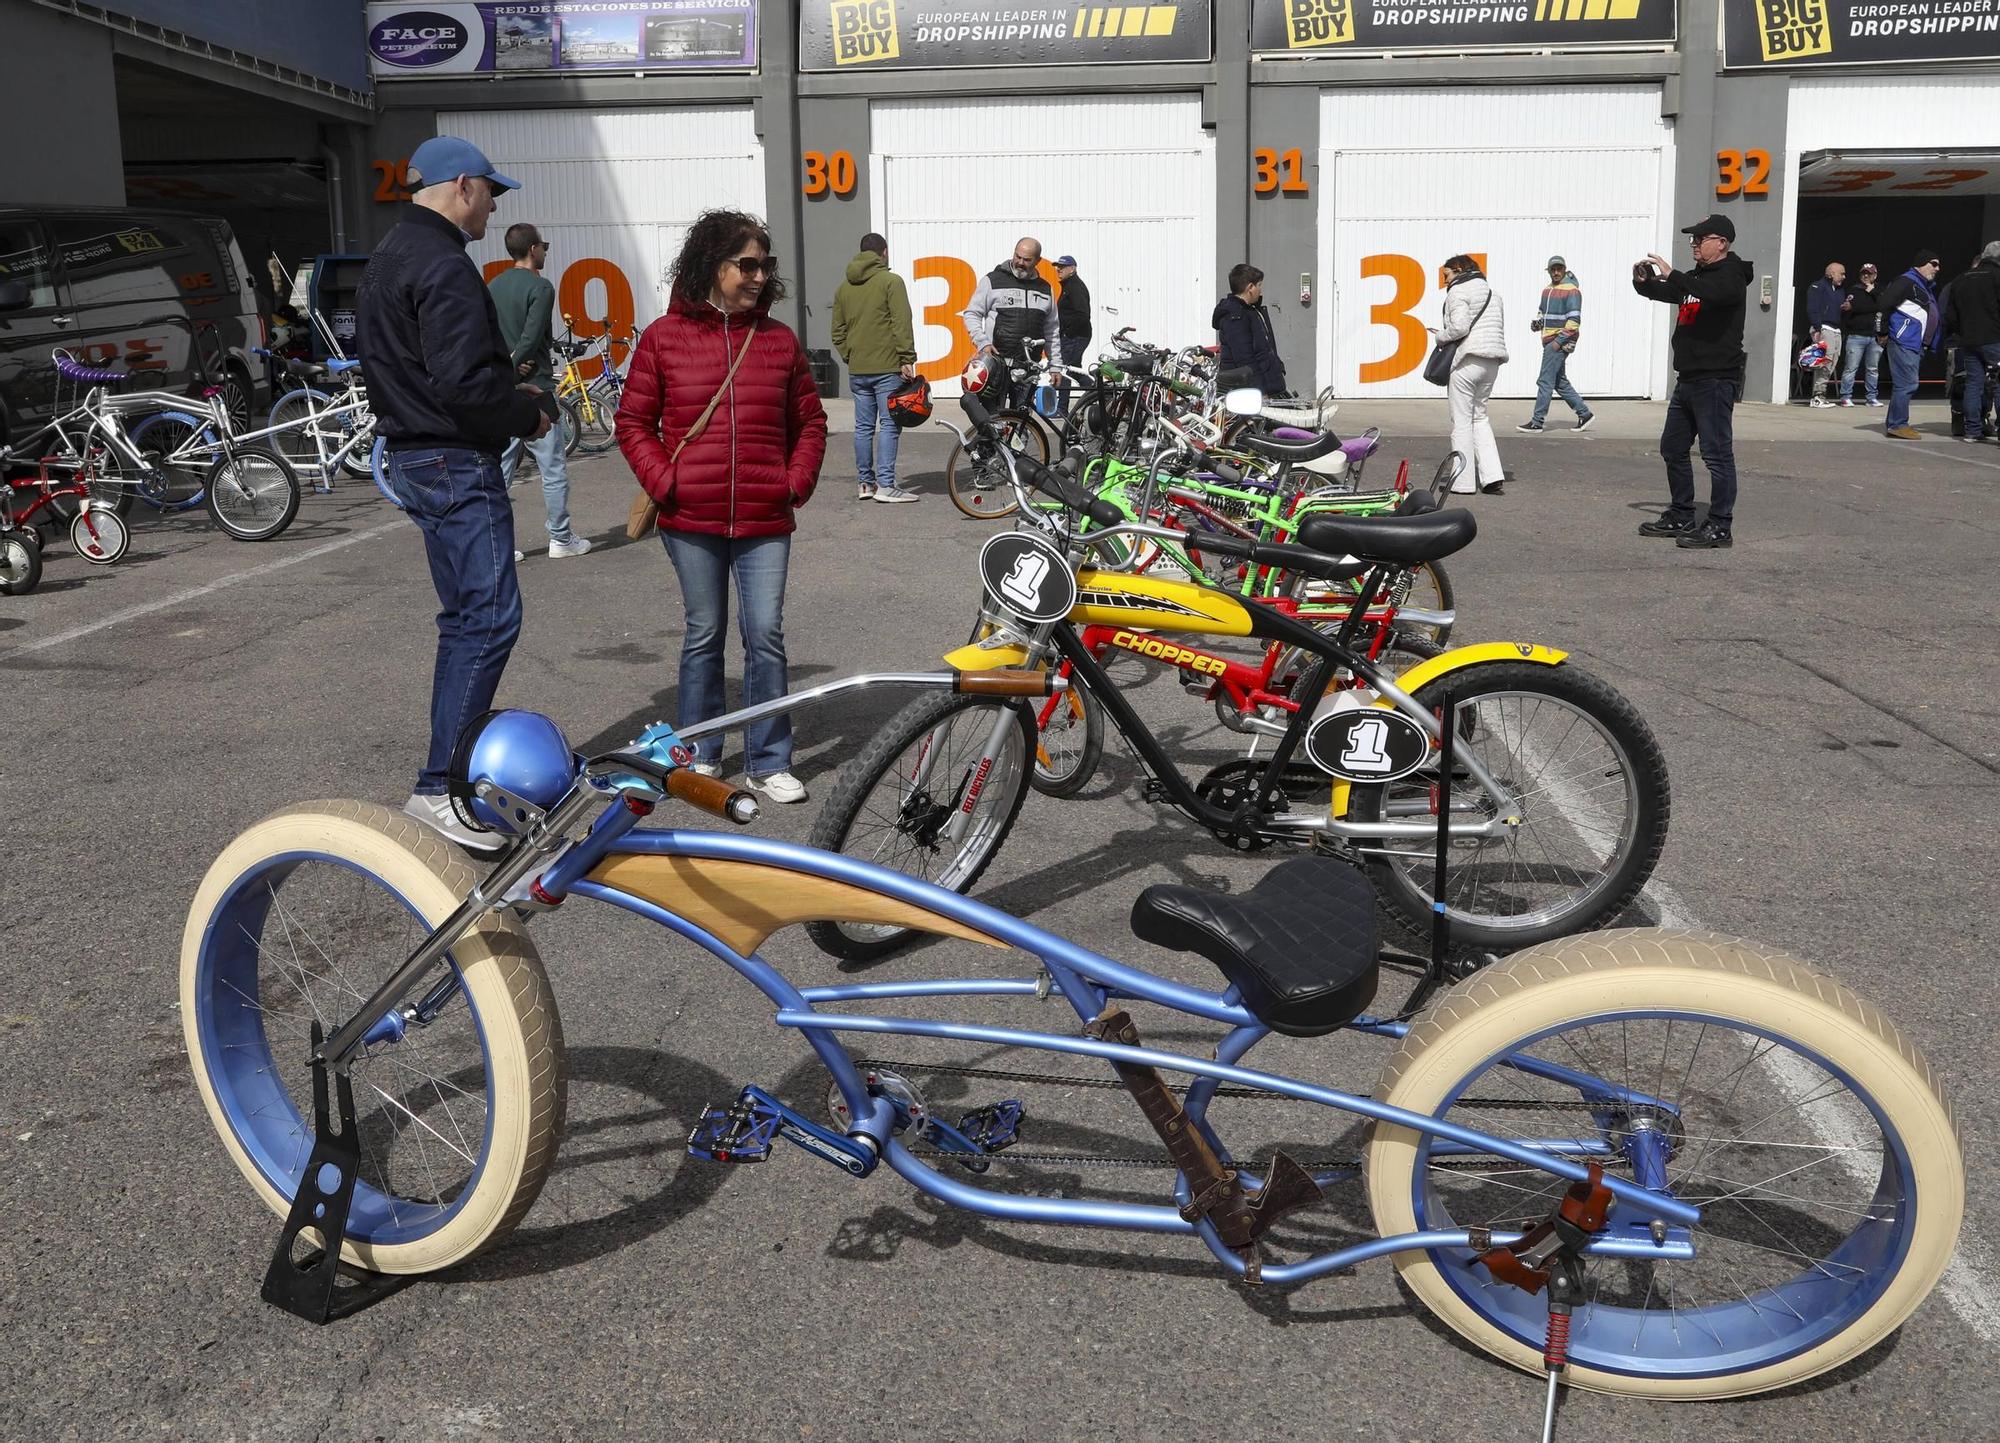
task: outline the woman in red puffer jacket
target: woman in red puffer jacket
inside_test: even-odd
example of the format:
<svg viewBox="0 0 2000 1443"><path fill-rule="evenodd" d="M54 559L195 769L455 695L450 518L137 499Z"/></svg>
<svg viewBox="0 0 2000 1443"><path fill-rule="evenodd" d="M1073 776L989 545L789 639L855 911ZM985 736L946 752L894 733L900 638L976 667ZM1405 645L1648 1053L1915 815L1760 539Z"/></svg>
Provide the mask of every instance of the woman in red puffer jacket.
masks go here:
<svg viewBox="0 0 2000 1443"><path fill-rule="evenodd" d="M795 510L812 496L825 450L826 422L806 357L793 331L768 316L770 305L785 294L762 222L740 212L714 210L697 219L672 270L670 310L644 330L634 355L616 422L617 441L640 486L660 505L659 528L682 589L687 624L679 668L679 726L685 728L726 712L722 642L728 621L729 577L735 577L745 658L744 706L775 699L788 690L781 610ZM747 785L776 802L802 802L807 792L791 773L792 735L788 716L779 715L746 728ZM698 741L696 770L721 774L721 735ZM714 399L715 404L700 432L684 443Z"/></svg>

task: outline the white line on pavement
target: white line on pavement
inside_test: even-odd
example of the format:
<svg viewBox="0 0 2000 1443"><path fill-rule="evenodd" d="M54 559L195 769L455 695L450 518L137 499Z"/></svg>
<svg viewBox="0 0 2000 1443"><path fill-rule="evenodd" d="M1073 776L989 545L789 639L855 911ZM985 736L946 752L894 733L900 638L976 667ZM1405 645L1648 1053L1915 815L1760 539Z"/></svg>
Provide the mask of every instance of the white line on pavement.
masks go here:
<svg viewBox="0 0 2000 1443"><path fill-rule="evenodd" d="M1971 1206L1967 1207L1954 1256L1938 1285L1953 1310L1989 1345L2000 1346L2000 1292L1991 1280L2000 1276L2000 1268L1974 1226ZM1760 1061L1781 1089L1802 1103L1820 1084L1802 1061L1789 1052L1768 1054ZM1705 931L1673 888L1655 877L1646 888L1663 927ZM1802 1107L1799 1115L1824 1145L1834 1150L1840 1166L1862 1187L1872 1193L1876 1182L1833 1135Z"/></svg>
<svg viewBox="0 0 2000 1443"><path fill-rule="evenodd" d="M289 556L150 602L134 605L105 617L0 653L0 662L63 644L156 612L169 609L229 587L258 578L384 534L407 523L400 518L380 526L326 543L298 554Z"/></svg>

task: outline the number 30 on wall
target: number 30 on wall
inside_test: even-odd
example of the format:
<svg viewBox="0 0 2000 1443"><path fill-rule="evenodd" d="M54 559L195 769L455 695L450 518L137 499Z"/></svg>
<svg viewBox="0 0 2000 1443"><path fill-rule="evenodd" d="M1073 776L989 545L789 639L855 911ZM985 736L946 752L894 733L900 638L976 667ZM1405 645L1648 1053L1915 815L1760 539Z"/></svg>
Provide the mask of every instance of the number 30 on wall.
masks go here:
<svg viewBox="0 0 2000 1443"><path fill-rule="evenodd" d="M855 163L851 152L840 150L829 154L817 151L802 152L803 176L802 193L809 197L817 197L828 193L843 197L850 195L855 188L857 176Z"/></svg>

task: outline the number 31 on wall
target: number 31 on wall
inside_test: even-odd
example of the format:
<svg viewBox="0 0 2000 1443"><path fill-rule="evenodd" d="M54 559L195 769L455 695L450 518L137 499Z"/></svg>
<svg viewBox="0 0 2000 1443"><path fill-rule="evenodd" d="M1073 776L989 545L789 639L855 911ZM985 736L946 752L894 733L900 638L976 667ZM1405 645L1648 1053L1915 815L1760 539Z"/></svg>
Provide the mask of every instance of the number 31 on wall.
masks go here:
<svg viewBox="0 0 2000 1443"><path fill-rule="evenodd" d="M1768 176L1771 162L1769 152L1762 149L1737 150L1727 149L1716 152L1717 174L1716 196L1723 198L1738 196L1764 196L1769 194Z"/></svg>

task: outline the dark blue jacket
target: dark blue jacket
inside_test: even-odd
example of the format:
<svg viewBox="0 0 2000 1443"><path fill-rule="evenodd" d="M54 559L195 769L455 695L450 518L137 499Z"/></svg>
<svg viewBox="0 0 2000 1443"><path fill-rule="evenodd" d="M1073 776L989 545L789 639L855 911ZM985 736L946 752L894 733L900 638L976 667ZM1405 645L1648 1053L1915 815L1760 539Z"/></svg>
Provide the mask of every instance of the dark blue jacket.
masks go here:
<svg viewBox="0 0 2000 1443"><path fill-rule="evenodd" d="M1284 366L1276 348L1274 334L1267 310L1261 303L1254 307L1235 295L1222 297L1214 309L1210 322L1219 335L1218 377L1223 379L1229 371L1241 371L1254 378L1240 384L1251 384L1270 394L1282 394L1287 390Z"/></svg>
<svg viewBox="0 0 2000 1443"><path fill-rule="evenodd" d="M447 444L498 453L510 438L533 436L539 413L534 397L515 388L518 378L491 299L477 266L465 253L466 238L455 224L427 208L413 207L373 250L358 290L356 342L378 431L395 447Z"/></svg>
<svg viewBox="0 0 2000 1443"><path fill-rule="evenodd" d="M1807 299L1807 318L1809 326L1815 329L1822 327L1841 328L1844 318L1841 308L1844 291L1823 275L1809 287Z"/></svg>

